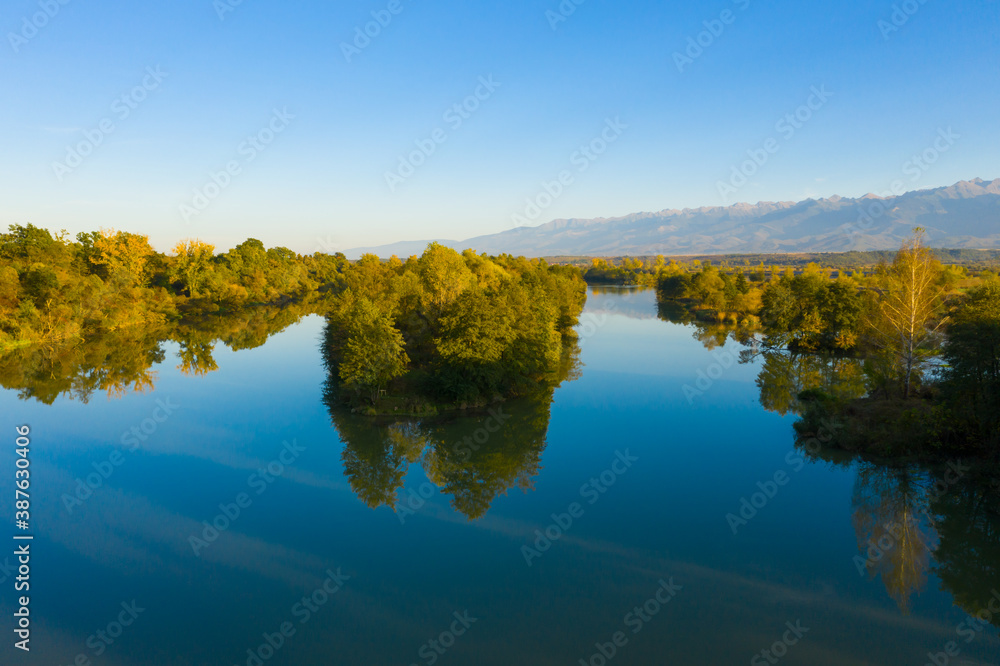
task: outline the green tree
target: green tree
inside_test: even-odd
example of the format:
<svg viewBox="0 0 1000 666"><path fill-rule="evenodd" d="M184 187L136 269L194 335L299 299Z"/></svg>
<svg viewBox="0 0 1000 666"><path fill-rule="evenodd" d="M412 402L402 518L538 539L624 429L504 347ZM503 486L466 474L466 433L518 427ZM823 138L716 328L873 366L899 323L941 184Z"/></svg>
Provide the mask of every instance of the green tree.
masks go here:
<svg viewBox="0 0 1000 666"><path fill-rule="evenodd" d="M7 259L18 259L27 264L40 263L54 263L63 249L63 244L58 240L53 238L48 230L28 224L26 226L16 225L9 225L9 233L0 235L0 257Z"/></svg>
<svg viewBox="0 0 1000 666"><path fill-rule="evenodd" d="M431 243L419 260L419 270L425 293L431 305L440 308L456 299L460 293L472 285L474 277L462 256L453 250L437 243Z"/></svg>
<svg viewBox="0 0 1000 666"><path fill-rule="evenodd" d="M268 288L267 275L269 267L267 251L262 242L256 239L250 238L220 257L221 262L228 268L237 284L245 289L249 298L255 301L263 301L266 297Z"/></svg>
<svg viewBox="0 0 1000 666"><path fill-rule="evenodd" d="M393 320L366 298L359 298L351 314L347 339L344 345L343 356L339 366L339 375L344 387L358 394L367 394L373 405L377 402L381 392L391 380L403 375L409 362L402 334L394 327Z"/></svg>
<svg viewBox="0 0 1000 666"><path fill-rule="evenodd" d="M943 350L943 356L948 364L944 385L950 408L964 421L970 424L975 436L999 451L1000 437L1000 281L993 280L970 292L967 301L959 308L948 331L948 339Z"/></svg>

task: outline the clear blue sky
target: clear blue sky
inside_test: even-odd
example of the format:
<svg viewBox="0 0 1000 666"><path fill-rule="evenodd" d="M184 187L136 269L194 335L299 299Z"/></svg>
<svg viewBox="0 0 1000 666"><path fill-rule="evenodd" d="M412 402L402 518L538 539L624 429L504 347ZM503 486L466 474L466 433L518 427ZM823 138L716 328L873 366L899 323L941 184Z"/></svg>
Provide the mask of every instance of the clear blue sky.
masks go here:
<svg viewBox="0 0 1000 666"><path fill-rule="evenodd" d="M29 223L72 232L110 227L148 233L157 249L166 250L180 238L199 237L225 249L251 236L303 252L426 238L460 239L511 229L512 217L565 169L573 179L534 222L564 217L595 217L724 203L717 185L772 136L779 148L728 201L786 200L885 191L895 179L912 189L946 185L962 179L1000 177L1000 3L996 0L908 0L917 11L891 33L894 0L818 3L799 0L719 0L693 3L585 1L553 28L559 0L510 0L498 3L411 0L342 2L255 0L176 0L156 3L113 0L7 0L0 23L0 224ZM446 141L392 192L384 175L439 127ZM185 220L179 208L232 160L241 170L204 211ZM961 137L916 179L904 174L907 160L933 146L938 130L950 128ZM627 127L583 173L572 155L616 118ZM341 46L390 4L400 12L348 63ZM790 137L775 124L808 100L814 85L834 93ZM727 9L729 24L680 72L674 56ZM115 129L74 170L57 175L54 163L67 161L67 148L99 137L102 120ZM445 111L469 96L490 75L499 86L460 124ZM268 126L276 109L295 115L262 151L242 143ZM145 100L119 101L146 80ZM145 72L159 67L167 76L158 83Z"/></svg>

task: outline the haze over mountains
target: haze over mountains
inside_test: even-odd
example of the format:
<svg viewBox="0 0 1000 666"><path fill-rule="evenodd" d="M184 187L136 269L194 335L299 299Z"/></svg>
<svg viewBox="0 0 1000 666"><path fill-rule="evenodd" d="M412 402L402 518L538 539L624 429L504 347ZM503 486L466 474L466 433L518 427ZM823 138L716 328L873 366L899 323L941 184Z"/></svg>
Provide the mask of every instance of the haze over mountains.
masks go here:
<svg viewBox="0 0 1000 666"><path fill-rule="evenodd" d="M630 214L619 218L560 219L535 227L522 227L460 241L437 240L460 251L469 248L490 254L508 253L529 256L614 256L810 252L837 252L855 250L895 250L916 225L926 228L930 246L941 248L1000 249L1000 178L989 182L978 178L947 187L909 192L899 196L881 197L871 194L855 199L837 197L791 202L771 202ZM349 259L371 252L381 257L421 254L430 239L348 250Z"/></svg>

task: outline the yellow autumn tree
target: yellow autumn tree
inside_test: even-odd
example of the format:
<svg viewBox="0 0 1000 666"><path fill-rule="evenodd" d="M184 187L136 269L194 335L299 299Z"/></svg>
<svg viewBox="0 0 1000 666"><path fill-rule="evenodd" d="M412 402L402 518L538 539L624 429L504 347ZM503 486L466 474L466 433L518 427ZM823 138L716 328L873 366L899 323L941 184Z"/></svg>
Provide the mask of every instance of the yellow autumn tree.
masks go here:
<svg viewBox="0 0 1000 666"><path fill-rule="evenodd" d="M211 265L214 254L214 246L196 239L187 239L179 242L173 249L175 256L171 272L172 279L182 282L190 297L197 298L201 288L204 284L211 269Z"/></svg>
<svg viewBox="0 0 1000 666"><path fill-rule="evenodd" d="M909 398L915 379L919 378L921 368L933 352L938 330L948 321L941 316L943 291L939 282L941 267L924 243L925 231L916 227L912 236L903 243L892 264L881 269L878 282L879 296L871 327L875 344L887 357L895 374L900 378L903 398Z"/></svg>
<svg viewBox="0 0 1000 666"><path fill-rule="evenodd" d="M154 253L147 236L109 229L102 229L94 242L94 253L90 260L95 264L104 266L110 281L119 285L129 287L143 287L146 283L149 257Z"/></svg>

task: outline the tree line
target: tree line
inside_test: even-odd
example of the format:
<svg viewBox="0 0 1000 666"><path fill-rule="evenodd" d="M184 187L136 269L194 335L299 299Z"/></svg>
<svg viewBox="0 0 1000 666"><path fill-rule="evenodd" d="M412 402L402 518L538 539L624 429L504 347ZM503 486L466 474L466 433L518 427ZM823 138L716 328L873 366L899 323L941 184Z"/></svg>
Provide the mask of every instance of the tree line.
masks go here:
<svg viewBox="0 0 1000 666"><path fill-rule="evenodd" d="M110 230L77 234L75 239L30 225L13 225L0 238L0 381L49 402L65 391L85 399L96 388L113 394L152 387L152 365L163 360L162 341L175 339L180 346L181 371L199 374L216 369L211 351L218 340L236 348L255 345L307 313L321 313L329 318L323 354L346 398L374 407L391 388L400 400L388 402L397 408L415 401L482 404L497 398L527 392L557 377L572 347L573 329L586 298L586 288L577 270L513 256L487 257L469 250L461 254L433 243L422 256L384 261L370 254L353 263L342 254L299 255L285 247L269 248L252 238L223 253L197 238L181 241L167 254L154 251L146 235ZM108 351L104 368L90 360L94 348Z"/></svg>
<svg viewBox="0 0 1000 666"><path fill-rule="evenodd" d="M919 228L890 260L849 274L811 264L798 271L791 269L724 272L705 262L696 273L671 264L657 272L657 291L661 303L680 303L704 321L722 323L743 342L752 341L766 351L819 352L847 355L861 360L867 398L842 398L821 390L809 390L800 397L809 404L797 426L804 436L817 431L821 422L836 416L845 427L838 437L846 447L885 453L923 451L1000 452L1000 279L987 269L974 277L964 267L943 265L925 244L923 232Z"/></svg>
<svg viewBox="0 0 1000 666"><path fill-rule="evenodd" d="M267 249L259 240L249 239L227 252L216 254L213 246L196 239L180 241L169 255L154 251L146 235L110 230L81 233L72 241L65 232L54 235L47 230L30 225L12 225L8 233L0 234L0 350L41 343L50 346L69 344L96 335L138 327L157 327L202 313L231 312L254 305L287 303L316 297L338 281L343 266L348 263L342 255L299 255L284 247Z"/></svg>

